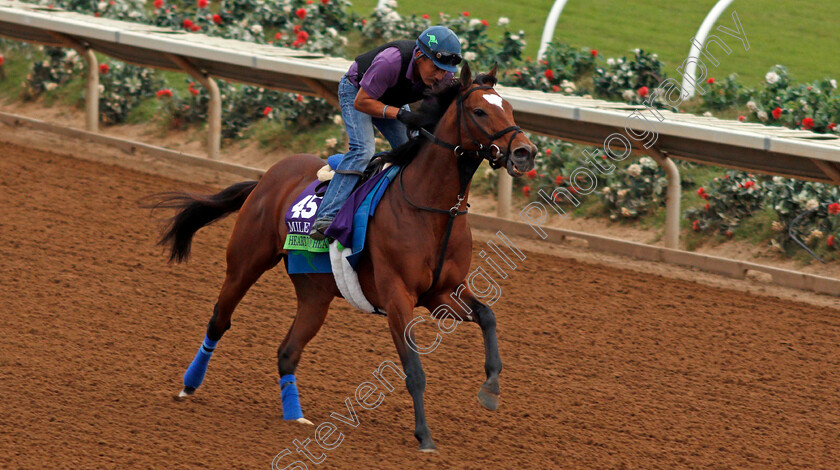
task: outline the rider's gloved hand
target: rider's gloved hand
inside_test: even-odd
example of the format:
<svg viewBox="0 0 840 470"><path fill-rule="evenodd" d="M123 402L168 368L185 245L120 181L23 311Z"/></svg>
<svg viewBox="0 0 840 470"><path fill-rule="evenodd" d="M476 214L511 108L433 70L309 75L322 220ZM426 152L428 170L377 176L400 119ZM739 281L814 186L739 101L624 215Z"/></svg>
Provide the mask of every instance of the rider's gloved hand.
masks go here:
<svg viewBox="0 0 840 470"><path fill-rule="evenodd" d="M410 129L420 129L425 123L425 118L421 114L412 112L408 110L401 108L398 112L396 119L406 125Z"/></svg>

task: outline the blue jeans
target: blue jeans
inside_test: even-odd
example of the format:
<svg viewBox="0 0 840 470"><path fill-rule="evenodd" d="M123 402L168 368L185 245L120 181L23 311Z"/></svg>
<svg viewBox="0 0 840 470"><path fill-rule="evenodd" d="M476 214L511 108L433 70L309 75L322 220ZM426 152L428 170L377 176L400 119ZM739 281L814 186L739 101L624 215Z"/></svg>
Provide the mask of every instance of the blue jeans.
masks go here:
<svg viewBox="0 0 840 470"><path fill-rule="evenodd" d="M317 220L333 219L345 201L350 195L360 176L353 174L342 174L337 171L355 171L361 173L365 170L375 151L374 136L375 125L394 149L408 140L405 125L396 120L372 117L355 109L353 103L359 90L344 75L339 84L338 98L349 141L349 150L345 155L338 167L336 172L329 184L317 214Z"/></svg>

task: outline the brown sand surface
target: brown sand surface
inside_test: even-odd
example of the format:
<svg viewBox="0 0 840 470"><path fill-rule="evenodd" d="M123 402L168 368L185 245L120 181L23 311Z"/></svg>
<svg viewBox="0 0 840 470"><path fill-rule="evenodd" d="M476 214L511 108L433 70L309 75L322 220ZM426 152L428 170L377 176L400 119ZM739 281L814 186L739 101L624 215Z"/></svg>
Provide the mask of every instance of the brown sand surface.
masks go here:
<svg viewBox="0 0 840 470"><path fill-rule="evenodd" d="M496 310L502 359L502 406L496 413L483 410L474 398L483 379L483 347L477 326L463 324L423 361L427 377L426 416L441 454L419 454L413 434L413 411L408 393L399 385L376 410L357 410L360 423L355 429L329 418L331 412L347 414L344 402L383 360L398 361L384 319L355 311L337 299L322 330L305 351L297 373L304 413L313 422L335 421L345 438L319 467L336 468L658 468L697 467L744 468L835 468L840 458L840 347L840 310L527 251L527 258L504 282ZM224 271L224 252L233 217L198 232L190 264L171 266L155 244L157 225L135 201L148 194L175 189L214 192L218 189L0 142L0 297L3 307L0 340L0 468L269 468L275 455L313 434L314 428L282 421L275 353L295 313L294 291L282 268L266 274L243 300L211 363L205 383L190 401L174 401L183 373L201 341ZM434 332L431 321L419 328L420 340L429 340Z"/></svg>

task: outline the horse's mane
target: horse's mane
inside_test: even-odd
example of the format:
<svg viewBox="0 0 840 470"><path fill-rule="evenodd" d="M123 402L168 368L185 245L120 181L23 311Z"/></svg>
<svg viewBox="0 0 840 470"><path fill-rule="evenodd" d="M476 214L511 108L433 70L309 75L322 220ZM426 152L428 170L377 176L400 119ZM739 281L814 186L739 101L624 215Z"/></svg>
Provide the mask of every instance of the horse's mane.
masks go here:
<svg viewBox="0 0 840 470"><path fill-rule="evenodd" d="M458 95L461 89L461 82L454 78L450 81L442 83L427 92L426 97L417 112L423 117L424 124L423 128L430 132L434 132L438 123ZM419 152L421 147L430 140L421 135L417 135L404 144L383 155L383 160L398 165L404 166L413 160ZM492 86L496 84L496 78L488 74L479 74L472 83Z"/></svg>

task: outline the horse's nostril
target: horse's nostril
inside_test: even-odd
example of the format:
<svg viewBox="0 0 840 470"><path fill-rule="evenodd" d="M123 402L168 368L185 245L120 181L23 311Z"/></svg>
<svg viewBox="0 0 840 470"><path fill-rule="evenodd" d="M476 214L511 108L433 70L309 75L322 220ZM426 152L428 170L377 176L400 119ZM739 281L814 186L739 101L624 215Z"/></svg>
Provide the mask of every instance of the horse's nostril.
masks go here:
<svg viewBox="0 0 840 470"><path fill-rule="evenodd" d="M517 159L525 159L530 158L531 154L531 150L529 148L525 147L519 147L513 151L513 157Z"/></svg>

